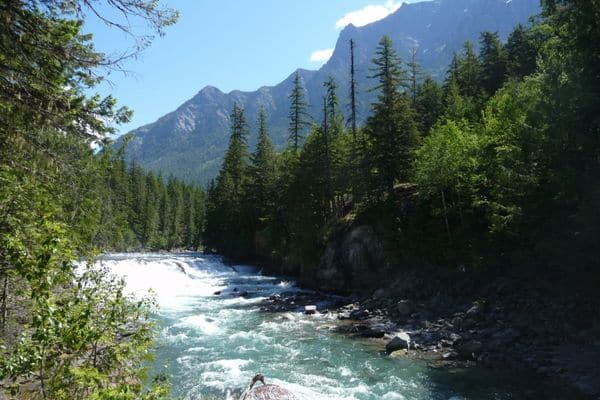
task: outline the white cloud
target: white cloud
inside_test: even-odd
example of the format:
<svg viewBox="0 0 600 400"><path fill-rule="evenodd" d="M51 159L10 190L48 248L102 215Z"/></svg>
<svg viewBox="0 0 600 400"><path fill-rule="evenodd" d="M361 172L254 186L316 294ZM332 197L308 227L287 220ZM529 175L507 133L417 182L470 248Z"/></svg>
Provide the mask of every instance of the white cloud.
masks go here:
<svg viewBox="0 0 600 400"><path fill-rule="evenodd" d="M355 26L360 27L384 18L399 9L404 1L400 0L399 1L387 0L385 4L374 4L365 6L361 9L349 12L336 22L336 28L340 29L351 23Z"/></svg>
<svg viewBox="0 0 600 400"><path fill-rule="evenodd" d="M310 57L310 61L315 62L326 62L332 55L334 50L333 48L329 48L327 49L317 50L311 53Z"/></svg>

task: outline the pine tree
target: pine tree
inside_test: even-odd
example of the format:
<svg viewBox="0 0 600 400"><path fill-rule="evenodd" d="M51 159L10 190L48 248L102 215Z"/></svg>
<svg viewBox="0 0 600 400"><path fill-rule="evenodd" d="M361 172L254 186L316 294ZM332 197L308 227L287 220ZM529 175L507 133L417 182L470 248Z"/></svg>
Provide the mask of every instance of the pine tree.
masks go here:
<svg viewBox="0 0 600 400"><path fill-rule="evenodd" d="M138 242L140 242L143 234L143 228L145 217L144 210L146 191L146 178L144 172L140 166L134 162L132 162L129 168L129 184L128 191L129 195L128 214L128 219L129 225L136 237Z"/></svg>
<svg viewBox="0 0 600 400"><path fill-rule="evenodd" d="M505 79L507 68L507 63L506 52L503 45L500 40L497 32L482 32L480 40L480 50L479 57L481 65L481 84L487 95L492 96L502 85Z"/></svg>
<svg viewBox="0 0 600 400"><path fill-rule="evenodd" d="M289 121L289 141L291 144L295 153L297 153L302 139L305 127L309 126L311 118L307 110L308 106L304 96L304 90L299 72L296 71L293 82L293 89L289 96L290 104Z"/></svg>
<svg viewBox="0 0 600 400"><path fill-rule="evenodd" d="M225 155L221 170L216 180L216 185L209 191L209 207L207 211L207 229L215 229L206 238L206 246L215 248L224 254L234 258L252 254L252 232L251 217L246 206L245 198L248 185L248 162L249 156L247 146L248 129L243 109L235 103L231 116L231 131L228 150Z"/></svg>
<svg viewBox="0 0 600 400"><path fill-rule="evenodd" d="M351 111L350 116L351 129L353 141L353 145L355 148L355 152L356 154L357 140L357 109L356 88L357 84L356 80L355 61L355 43L352 38L350 41L350 107Z"/></svg>
<svg viewBox="0 0 600 400"><path fill-rule="evenodd" d="M418 134L413 112L407 95L399 90L405 81L405 73L401 68L400 60L393 48L392 40L385 35L379 43L373 63L374 78L378 83L373 90L379 90L378 101L372 105L373 113L367 122L366 133L371 139L370 157L374 179L374 187L375 191L391 190L398 179L405 179L408 175L413 151Z"/></svg>
<svg viewBox="0 0 600 400"><path fill-rule="evenodd" d="M454 55L448 71L444 85L444 98L446 105L446 109L445 114L450 114L456 117L465 118L472 120L478 119L484 102L484 92L481 85L481 63L475 52L473 44L468 41L464 43L462 52Z"/></svg>
<svg viewBox="0 0 600 400"><path fill-rule="evenodd" d="M222 173L230 175L236 196L239 196L241 192L245 171L248 159L248 150L247 145L248 127L245 118L244 110L236 103L233 108L231 116L231 130L229 146L223 161Z"/></svg>
<svg viewBox="0 0 600 400"><path fill-rule="evenodd" d="M415 107L419 119L421 131L423 135L428 135L430 130L444 111L444 97L442 88L430 77L426 77L422 83L418 87Z"/></svg>
<svg viewBox="0 0 600 400"><path fill-rule="evenodd" d="M170 207L168 211L170 215L170 220L169 233L167 245L167 249L174 249L181 248L184 243L184 204L182 184L171 176L167 183L167 195L170 199Z"/></svg>
<svg viewBox="0 0 600 400"><path fill-rule="evenodd" d="M482 90L481 83L481 64L475 52L473 44L467 41L463 47L463 52L458 61L458 73L456 77L456 81L460 89L462 95L468 97L475 99L480 99Z"/></svg>
<svg viewBox="0 0 600 400"><path fill-rule="evenodd" d="M400 97L400 86L406 87L406 73L401 67L401 61L394 48L392 40L387 36L383 36L380 41L376 50L375 56L372 60L373 66L370 70L374 73L368 78L376 79L378 83L370 90L379 92L378 99L378 104L389 106Z"/></svg>
<svg viewBox="0 0 600 400"><path fill-rule="evenodd" d="M142 247L148 249L148 248L153 249L159 248L160 245L158 241L159 213L158 197L160 192L159 189L159 183L154 174L151 172L146 175L146 184L147 192L145 197L144 212L145 219L144 217L141 241Z"/></svg>
<svg viewBox="0 0 600 400"><path fill-rule="evenodd" d="M333 129L329 126L333 124L333 116L335 115L335 111L330 109L330 101L333 100L335 107L335 83L331 77L330 79L323 84L327 89L326 95L323 98L323 122L321 128L321 134L324 151L323 158L323 162L326 184L325 200L327 205L325 212L327 216L331 215L332 209L334 208L332 204L333 196L332 171L331 162L331 138Z"/></svg>
<svg viewBox="0 0 600 400"><path fill-rule="evenodd" d="M530 75L534 72L536 68L538 49L539 46L536 42L531 31L520 24L510 33L505 47L507 60L507 74L511 77L521 79L526 76Z"/></svg>
<svg viewBox="0 0 600 400"><path fill-rule="evenodd" d="M250 203L255 212L255 224L259 229L264 226L266 220L269 216L274 206L275 186L277 178L276 160L276 154L272 143L269 137L264 107L261 107L259 112L258 123L259 128L258 139L255 152L251 155L249 196Z"/></svg>
<svg viewBox="0 0 600 400"><path fill-rule="evenodd" d="M421 68L417 61L417 48L411 48L411 56L410 60L407 64L409 75L409 86L411 97L411 101L414 108L416 102L418 89L419 79L422 74Z"/></svg>

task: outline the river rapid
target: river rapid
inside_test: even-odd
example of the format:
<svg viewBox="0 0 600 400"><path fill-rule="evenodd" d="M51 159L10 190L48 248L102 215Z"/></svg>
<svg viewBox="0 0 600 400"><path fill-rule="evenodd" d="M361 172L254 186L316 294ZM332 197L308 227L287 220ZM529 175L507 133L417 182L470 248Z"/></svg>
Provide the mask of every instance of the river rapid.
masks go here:
<svg viewBox="0 0 600 400"><path fill-rule="evenodd" d="M419 399L515 399L536 396L523 390L523 383L494 374L474 369L451 370L433 367L420 360L388 357L382 354L381 343L350 338L332 331L338 322L335 313L320 315L304 315L300 313L269 313L260 311L260 303L273 294L300 290L292 281L262 274L259 268L244 266L228 266L217 256L194 253L176 253L107 254L100 261L114 273L126 278L128 292L141 296L152 288L161 307L156 315L159 331L153 371L170 376L173 397L192 400L207 399L236 399L256 373L262 373L268 382L286 387L302 400L337 399L382 400Z"/></svg>

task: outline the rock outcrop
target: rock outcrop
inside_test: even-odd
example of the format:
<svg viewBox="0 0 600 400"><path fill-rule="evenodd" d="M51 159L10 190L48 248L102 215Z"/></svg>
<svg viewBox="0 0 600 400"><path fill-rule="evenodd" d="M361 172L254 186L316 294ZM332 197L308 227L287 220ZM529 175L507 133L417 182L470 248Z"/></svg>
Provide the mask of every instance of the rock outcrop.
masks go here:
<svg viewBox="0 0 600 400"><path fill-rule="evenodd" d="M334 236L327 246L316 274L316 284L320 289L336 291L363 291L371 289L381 284L381 280L388 268L382 245L372 227L363 225L351 228L347 231Z"/></svg>

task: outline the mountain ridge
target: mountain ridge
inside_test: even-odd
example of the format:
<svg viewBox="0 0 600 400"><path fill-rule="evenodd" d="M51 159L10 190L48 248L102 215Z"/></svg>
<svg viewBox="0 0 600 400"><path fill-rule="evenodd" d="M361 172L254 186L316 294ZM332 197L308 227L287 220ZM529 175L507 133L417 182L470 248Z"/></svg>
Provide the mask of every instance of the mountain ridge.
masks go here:
<svg viewBox="0 0 600 400"><path fill-rule="evenodd" d="M497 31L503 40L518 23L526 23L529 17L539 12L538 0L434 0L402 5L398 10L385 18L361 27L350 24L341 30L332 55L318 71L299 68L278 84L271 86L262 86L253 91L232 90L227 94L214 86L207 85L173 111L150 123L133 130L122 137L131 137L126 152L127 159L134 160L147 169L173 175L190 182L205 184L216 175L228 143L229 113L236 102L244 108L250 129L249 146L256 143L256 117L261 104L266 108L271 139L279 150L287 143L288 96L291 90L294 74L298 72L303 81L310 113L318 123L320 112L320 99L324 92L323 83L330 75L336 79L342 110L346 111L349 70L349 39L353 38L356 44L355 60L359 94L358 119L364 122L375 94L368 90L372 84L368 80L370 62L379 39L384 35L390 36L400 56L405 60L411 48L418 48L417 57L424 71L440 80L453 54L467 40L478 42L480 32L486 30Z"/></svg>

